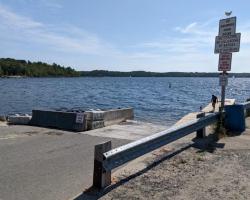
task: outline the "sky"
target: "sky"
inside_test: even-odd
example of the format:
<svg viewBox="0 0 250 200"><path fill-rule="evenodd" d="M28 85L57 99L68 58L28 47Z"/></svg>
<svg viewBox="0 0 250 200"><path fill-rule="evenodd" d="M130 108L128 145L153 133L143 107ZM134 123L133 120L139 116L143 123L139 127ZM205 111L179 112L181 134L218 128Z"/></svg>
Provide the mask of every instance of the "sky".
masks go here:
<svg viewBox="0 0 250 200"><path fill-rule="evenodd" d="M70 66L78 70L93 70L98 69L118 71L134 71L139 70L159 72L181 71L188 72L216 72L218 68L218 54L214 54L214 45L215 37L218 33L219 20L225 18L224 11L233 11L232 16L237 16L237 25L236 32L241 32L241 45L240 52L233 53L232 72L250 72L250 0L144 0L0 0L0 57L6 57L51 63L55 63L65 66Z"/></svg>

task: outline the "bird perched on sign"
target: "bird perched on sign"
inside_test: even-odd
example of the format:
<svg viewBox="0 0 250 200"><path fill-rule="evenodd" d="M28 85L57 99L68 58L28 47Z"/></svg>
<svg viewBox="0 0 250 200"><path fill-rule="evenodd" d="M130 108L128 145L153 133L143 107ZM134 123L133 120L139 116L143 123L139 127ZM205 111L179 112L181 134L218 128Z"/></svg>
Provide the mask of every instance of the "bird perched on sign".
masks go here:
<svg viewBox="0 0 250 200"><path fill-rule="evenodd" d="M232 13L232 11L228 12L225 12L226 17L227 16L230 16Z"/></svg>

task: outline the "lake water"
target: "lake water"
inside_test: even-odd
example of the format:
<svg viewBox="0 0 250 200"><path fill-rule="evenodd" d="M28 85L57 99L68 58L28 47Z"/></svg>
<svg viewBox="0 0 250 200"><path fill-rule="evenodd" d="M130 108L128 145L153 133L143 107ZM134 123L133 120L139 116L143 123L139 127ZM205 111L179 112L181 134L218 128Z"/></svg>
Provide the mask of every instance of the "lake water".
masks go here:
<svg viewBox="0 0 250 200"><path fill-rule="evenodd" d="M105 109L123 107L133 107L135 110L135 116L137 120L146 121L168 125L170 125L186 114L190 112L198 111L200 106L205 106L210 102L211 94L220 95L220 88L218 84L218 78L138 78L115 78L111 77L99 78L40 78L0 79L0 114L25 113L31 113L32 109L40 108L49 109L59 109L64 108L71 109L75 108L84 110L89 109ZM226 98L236 98L238 102L243 102L250 97L250 79L239 78L229 79L229 85L226 92ZM171 83L171 89L169 86Z"/></svg>

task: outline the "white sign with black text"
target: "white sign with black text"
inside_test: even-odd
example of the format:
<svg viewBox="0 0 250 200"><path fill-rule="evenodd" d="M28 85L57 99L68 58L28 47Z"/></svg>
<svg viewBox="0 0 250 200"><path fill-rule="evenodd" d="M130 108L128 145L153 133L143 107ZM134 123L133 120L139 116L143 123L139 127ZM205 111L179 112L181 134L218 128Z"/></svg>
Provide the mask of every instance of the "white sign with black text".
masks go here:
<svg viewBox="0 0 250 200"><path fill-rule="evenodd" d="M240 46L241 33L237 33L233 35L223 36L216 36L215 43L215 48L214 53L226 53L235 52L239 52Z"/></svg>
<svg viewBox="0 0 250 200"><path fill-rule="evenodd" d="M82 113L77 113L76 118L76 123L82 124L84 121L84 114Z"/></svg>
<svg viewBox="0 0 250 200"><path fill-rule="evenodd" d="M223 36L234 35L236 32L236 17L230 17L232 18L221 19L219 23L219 36Z"/></svg>

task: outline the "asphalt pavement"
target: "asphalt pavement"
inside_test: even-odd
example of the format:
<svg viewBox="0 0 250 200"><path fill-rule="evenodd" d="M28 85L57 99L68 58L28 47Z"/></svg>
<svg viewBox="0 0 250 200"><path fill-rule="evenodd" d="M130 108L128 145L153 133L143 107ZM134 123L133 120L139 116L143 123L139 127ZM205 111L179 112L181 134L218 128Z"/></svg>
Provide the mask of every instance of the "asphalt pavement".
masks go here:
<svg viewBox="0 0 250 200"><path fill-rule="evenodd" d="M73 198L87 188L92 185L93 169L93 162L94 146L99 143L110 140L112 140L113 147L119 146L130 141L127 140L93 136L85 134L81 134L50 129L45 129L32 127L18 126L0 127L0 200L67 200Z"/></svg>

